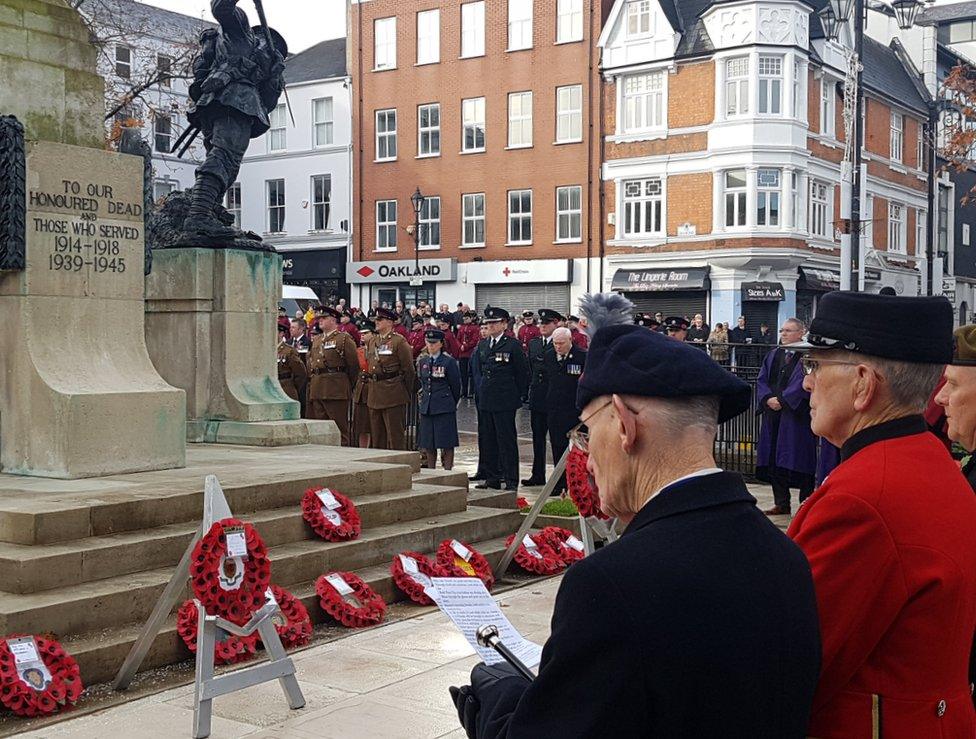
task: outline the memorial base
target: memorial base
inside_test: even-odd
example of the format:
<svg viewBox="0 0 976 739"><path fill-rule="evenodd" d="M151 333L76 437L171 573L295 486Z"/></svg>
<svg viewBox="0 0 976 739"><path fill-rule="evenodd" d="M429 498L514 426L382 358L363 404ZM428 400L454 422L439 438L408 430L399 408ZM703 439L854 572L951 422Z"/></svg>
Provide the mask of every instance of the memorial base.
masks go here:
<svg viewBox="0 0 976 739"><path fill-rule="evenodd" d="M229 421L192 421L187 423L187 441L193 443L232 444L239 445L275 447L303 444L317 444L335 446L341 445L341 435L334 421L301 419L296 421L243 422Z"/></svg>
<svg viewBox="0 0 976 739"><path fill-rule="evenodd" d="M305 443L338 443L337 437L323 427L300 418L300 405L285 394L277 380L276 333L277 307L281 289L281 256L274 252L249 250L180 247L154 250L153 270L146 283L146 338L150 356L163 379L187 392L187 440L194 442L228 443L266 446Z"/></svg>

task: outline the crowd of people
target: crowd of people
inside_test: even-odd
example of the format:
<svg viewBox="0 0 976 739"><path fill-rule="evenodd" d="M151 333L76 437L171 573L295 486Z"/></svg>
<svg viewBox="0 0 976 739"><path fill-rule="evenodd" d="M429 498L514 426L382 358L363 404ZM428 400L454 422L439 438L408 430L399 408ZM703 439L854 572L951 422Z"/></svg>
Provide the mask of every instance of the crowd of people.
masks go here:
<svg viewBox="0 0 976 739"><path fill-rule="evenodd" d="M289 318L279 310L278 376L285 393L301 404L303 417L336 421L343 445L404 449L406 411L416 392L419 415L417 442L427 465L434 468L439 454L443 468L452 469L455 449L459 444L456 413L459 401L473 397L478 417L479 465L471 479L484 488L514 490L519 486L516 411L526 403L530 403L535 456L532 474L522 484L544 484L547 446L557 461L567 446L566 433L575 423L575 384L582 371L587 339L579 318L548 309L523 311L516 322L504 308L488 307L481 316L461 302L452 313L444 303L436 310L424 303L404 309L399 302L393 310L375 303L366 311L348 307L342 299L334 306L323 306Z"/></svg>

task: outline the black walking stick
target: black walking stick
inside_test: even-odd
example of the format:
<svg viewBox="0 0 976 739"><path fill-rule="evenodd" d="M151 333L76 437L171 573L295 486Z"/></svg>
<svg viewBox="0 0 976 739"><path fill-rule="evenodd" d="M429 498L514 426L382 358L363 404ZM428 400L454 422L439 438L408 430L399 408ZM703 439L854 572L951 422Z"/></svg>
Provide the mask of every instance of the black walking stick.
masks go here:
<svg viewBox="0 0 976 739"><path fill-rule="evenodd" d="M497 626L485 624L479 627L476 632L476 638L477 642L480 646L493 649L497 652L526 679L531 682L535 679L535 676L529 668L500 640L499 633Z"/></svg>

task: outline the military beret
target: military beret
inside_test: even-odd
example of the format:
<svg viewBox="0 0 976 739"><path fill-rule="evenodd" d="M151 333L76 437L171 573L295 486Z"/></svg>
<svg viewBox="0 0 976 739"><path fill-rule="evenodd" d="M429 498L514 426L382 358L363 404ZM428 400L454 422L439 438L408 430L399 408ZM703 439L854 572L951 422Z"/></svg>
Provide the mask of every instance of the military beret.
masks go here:
<svg viewBox="0 0 976 739"><path fill-rule="evenodd" d="M510 320L510 314L505 309L498 307L487 307L484 312L484 319L486 322L505 321Z"/></svg>
<svg viewBox="0 0 976 739"><path fill-rule="evenodd" d="M523 318L533 317L534 316L534 312L530 310L523 310L521 314Z"/></svg>
<svg viewBox="0 0 976 739"><path fill-rule="evenodd" d="M844 291L826 293L819 301L816 316L811 323L806 341L789 347L797 350L822 349L841 349L873 356L912 363L948 364L953 359L953 308L947 299L941 296L903 297Z"/></svg>
<svg viewBox="0 0 976 739"><path fill-rule="evenodd" d="M447 323L452 323L454 317L449 313L445 313L439 312L434 314L435 320Z"/></svg>
<svg viewBox="0 0 976 739"><path fill-rule="evenodd" d="M665 318L664 323L667 330L687 330L690 324L687 318L672 316Z"/></svg>
<svg viewBox="0 0 976 739"><path fill-rule="evenodd" d="M445 335L444 331L438 329L430 328L425 331L425 341L444 341Z"/></svg>
<svg viewBox="0 0 976 739"><path fill-rule="evenodd" d="M641 326L652 329L661 326L660 322L655 319L651 314L636 314L634 320L635 325Z"/></svg>
<svg viewBox="0 0 976 739"><path fill-rule="evenodd" d="M579 318L578 317L574 315L570 315L566 320L572 322L579 322Z"/></svg>
<svg viewBox="0 0 976 739"><path fill-rule="evenodd" d="M646 330L638 325L610 325L598 330L590 343L584 371L578 384L577 405L581 410L595 398L612 394L670 398L708 396L720 398L719 423L729 420L749 408L751 401L751 387L715 362L705 353L689 344L675 341L660 333Z"/></svg>
<svg viewBox="0 0 976 739"><path fill-rule="evenodd" d="M476 311L470 311L470 310L464 313L464 317L469 317L475 319L479 317Z"/></svg>
<svg viewBox="0 0 976 739"><path fill-rule="evenodd" d="M539 317L541 322L545 323L559 321L564 321L565 317L555 310L549 309L541 309L539 312Z"/></svg>
<svg viewBox="0 0 976 739"><path fill-rule="evenodd" d="M281 323L276 321L277 329L279 333L284 333L289 332L290 326Z"/></svg>
<svg viewBox="0 0 976 739"><path fill-rule="evenodd" d="M972 366L976 365L976 325L970 324L956 329L953 335L954 345L953 358L951 364L959 366Z"/></svg>
<svg viewBox="0 0 976 739"><path fill-rule="evenodd" d="M318 318L328 317L332 317L338 320L341 316L341 312L336 309L332 307L328 306L322 306L316 310Z"/></svg>
<svg viewBox="0 0 976 739"><path fill-rule="evenodd" d="M371 333L376 331L375 323L366 319L359 328L359 332L367 332Z"/></svg>
<svg viewBox="0 0 976 739"><path fill-rule="evenodd" d="M375 318L378 319L384 319L388 320L395 321L399 318L398 314L393 310L388 308L382 307L377 308Z"/></svg>

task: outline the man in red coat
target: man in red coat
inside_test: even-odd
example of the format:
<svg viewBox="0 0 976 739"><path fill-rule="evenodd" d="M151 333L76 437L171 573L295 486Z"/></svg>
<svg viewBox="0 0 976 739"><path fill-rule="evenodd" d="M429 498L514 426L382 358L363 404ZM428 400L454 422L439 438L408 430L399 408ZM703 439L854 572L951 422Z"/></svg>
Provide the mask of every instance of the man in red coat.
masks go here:
<svg viewBox="0 0 976 739"><path fill-rule="evenodd" d="M452 357L458 359L460 352L460 347L457 339L453 331L452 314L445 312L435 314L436 328L444 333L443 346L443 350Z"/></svg>
<svg viewBox="0 0 976 739"><path fill-rule="evenodd" d="M534 322L536 321L534 312L529 310L522 311L522 318L523 324L518 328L517 337L525 353L528 354L528 345L532 339L541 335L540 327Z"/></svg>
<svg viewBox="0 0 976 739"><path fill-rule="evenodd" d="M817 597L823 649L821 671L808 734L819 739L976 737L976 715L971 698L967 669L976 621L976 498L944 446L928 430L921 413L952 352L952 307L944 298L908 298L836 291L823 296L809 331L805 362L813 431L840 448L841 462L799 510L788 531L810 561Z"/></svg>
<svg viewBox="0 0 976 739"><path fill-rule="evenodd" d="M350 312L344 309L341 314L340 322L336 328L341 332L346 333L352 337L356 343L357 347L362 345L362 338L360 332L352 321L352 316Z"/></svg>
<svg viewBox="0 0 976 739"><path fill-rule="evenodd" d="M470 359L480 340L480 327L473 321L477 318L477 314L471 311L463 313L462 322L457 328L457 336L459 347L459 365L461 373L462 391L462 397L466 398L473 395L473 383L470 370Z"/></svg>

